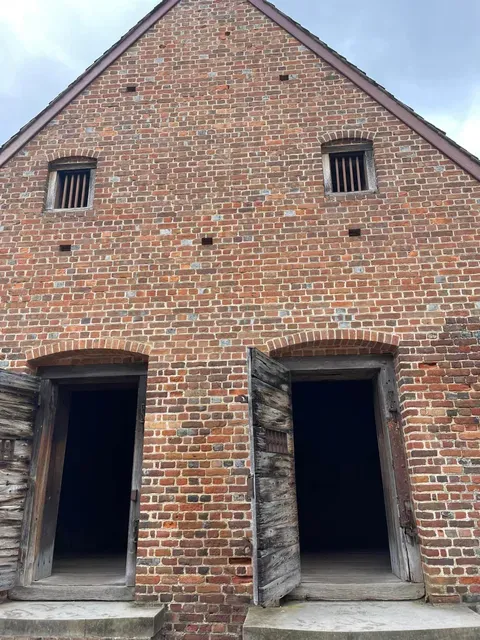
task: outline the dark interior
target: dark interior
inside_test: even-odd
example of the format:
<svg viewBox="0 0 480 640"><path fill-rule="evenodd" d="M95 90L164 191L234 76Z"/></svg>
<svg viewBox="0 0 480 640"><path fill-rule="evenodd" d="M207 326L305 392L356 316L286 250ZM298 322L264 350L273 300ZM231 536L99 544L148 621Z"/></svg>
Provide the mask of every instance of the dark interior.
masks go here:
<svg viewBox="0 0 480 640"><path fill-rule="evenodd" d="M127 544L134 445L137 396L136 388L99 388L72 390L68 431L55 543L55 558L69 556L126 554Z"/></svg>
<svg viewBox="0 0 480 640"><path fill-rule="evenodd" d="M373 384L370 380L349 381L294 382L293 387L293 402L297 495L299 514L301 552L331 552L388 549L388 537L373 402Z"/></svg>

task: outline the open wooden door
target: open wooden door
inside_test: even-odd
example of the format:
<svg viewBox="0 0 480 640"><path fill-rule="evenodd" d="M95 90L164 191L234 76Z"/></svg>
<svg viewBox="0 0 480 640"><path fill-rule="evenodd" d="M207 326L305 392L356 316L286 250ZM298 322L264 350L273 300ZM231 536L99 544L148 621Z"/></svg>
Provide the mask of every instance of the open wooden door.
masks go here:
<svg viewBox="0 0 480 640"><path fill-rule="evenodd" d="M45 457L42 461L47 470L45 492L43 499L43 509L37 520L41 525L41 533L35 561L33 580L39 580L52 576L54 551L59 507L68 430L68 422L70 406L70 391L66 389L50 389L50 397L55 399L55 407L49 416L48 423L44 422L42 428L49 432L46 440ZM40 494L40 484L37 490ZM51 385L45 381L47 387Z"/></svg>
<svg viewBox="0 0 480 640"><path fill-rule="evenodd" d="M248 351L249 400L251 454L253 481L253 543L254 603L263 606L275 606L279 600L300 584L301 578L299 537L296 495L290 372L277 362L251 347Z"/></svg>
<svg viewBox="0 0 480 640"><path fill-rule="evenodd" d="M133 460L131 497L129 523L129 527L127 549L126 574L126 586L135 586L137 551L140 511L140 496L142 477L143 444L144 438L144 426L146 407L146 376L141 376L139 379L137 401L137 407L135 433L134 455Z"/></svg>
<svg viewBox="0 0 480 640"><path fill-rule="evenodd" d="M0 543L2 551L0 559L0 592L9 589L14 585L16 578L24 504L27 491L32 440L40 386L40 380L32 375L11 373L0 370Z"/></svg>
<svg viewBox="0 0 480 640"><path fill-rule="evenodd" d="M390 363L380 369L377 380L376 415L377 431L389 537L389 543L392 572L400 579L407 582L420 583L424 581L421 561L421 557L409 483L406 449L400 418L393 365Z"/></svg>

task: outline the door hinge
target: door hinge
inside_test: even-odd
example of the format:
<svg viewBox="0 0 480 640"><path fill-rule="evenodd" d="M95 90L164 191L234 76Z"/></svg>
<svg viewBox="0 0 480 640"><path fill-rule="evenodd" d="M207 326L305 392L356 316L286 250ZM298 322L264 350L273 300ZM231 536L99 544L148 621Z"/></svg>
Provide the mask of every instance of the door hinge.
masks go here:
<svg viewBox="0 0 480 640"><path fill-rule="evenodd" d="M253 500L255 496L255 486L254 477L253 475L249 475L247 479L247 500Z"/></svg>
<svg viewBox="0 0 480 640"><path fill-rule="evenodd" d="M133 533L133 540L134 544L138 544L139 532L139 519L136 519L134 522Z"/></svg>
<svg viewBox="0 0 480 640"><path fill-rule="evenodd" d="M395 393L394 390L388 390L387 393L387 407L389 412L394 414L398 413L398 406Z"/></svg>

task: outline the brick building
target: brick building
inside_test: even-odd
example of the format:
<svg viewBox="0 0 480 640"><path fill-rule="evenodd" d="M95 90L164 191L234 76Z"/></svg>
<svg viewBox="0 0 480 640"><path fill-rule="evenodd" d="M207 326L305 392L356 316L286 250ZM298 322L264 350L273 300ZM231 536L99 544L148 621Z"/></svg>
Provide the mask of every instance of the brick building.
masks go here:
<svg viewBox="0 0 480 640"><path fill-rule="evenodd" d="M301 600L427 600L437 603L473 604L480 601L480 382L479 161L296 23L262 0L165 0L1 149L1 274L0 481L0 587L13 601L135 601L166 607L162 631L168 639L237 640L251 600L268 607L287 596Z"/></svg>

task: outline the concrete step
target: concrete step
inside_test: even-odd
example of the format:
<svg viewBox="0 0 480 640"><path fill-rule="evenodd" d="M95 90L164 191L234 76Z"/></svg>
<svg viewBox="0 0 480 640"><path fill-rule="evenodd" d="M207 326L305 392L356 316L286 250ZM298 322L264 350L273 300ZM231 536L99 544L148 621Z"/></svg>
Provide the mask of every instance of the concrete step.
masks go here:
<svg viewBox="0 0 480 640"><path fill-rule="evenodd" d="M46 639L50 637L61 638L115 638L133 640L150 640L160 633L164 617L164 607L139 606L133 603L119 602L13 602L9 601L0 605L0 638L17 637Z"/></svg>
<svg viewBox="0 0 480 640"><path fill-rule="evenodd" d="M264 609L256 607L250 608L244 627L243 640L480 640L480 615L465 606L435 606L420 602L356 602L346 603L334 602L293 603L277 608Z"/></svg>

